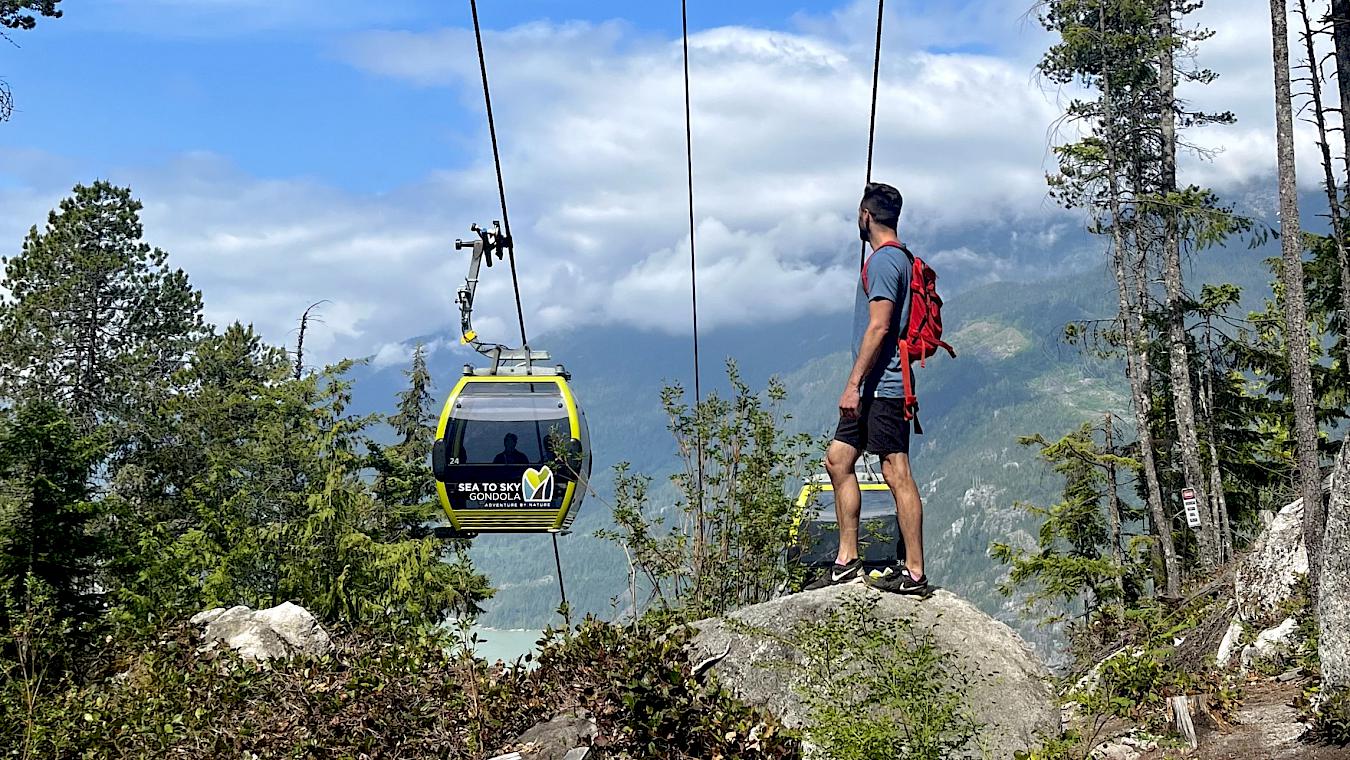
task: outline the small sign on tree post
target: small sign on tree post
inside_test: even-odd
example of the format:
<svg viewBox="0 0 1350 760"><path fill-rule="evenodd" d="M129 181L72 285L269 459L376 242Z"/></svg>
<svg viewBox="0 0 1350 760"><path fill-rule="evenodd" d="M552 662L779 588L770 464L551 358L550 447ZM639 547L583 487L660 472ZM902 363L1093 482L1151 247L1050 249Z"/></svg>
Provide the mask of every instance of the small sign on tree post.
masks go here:
<svg viewBox="0 0 1350 760"><path fill-rule="evenodd" d="M1201 527L1201 519L1198 505L1198 501L1194 489L1186 488L1181 491L1187 523L1190 528L1197 529Z"/></svg>

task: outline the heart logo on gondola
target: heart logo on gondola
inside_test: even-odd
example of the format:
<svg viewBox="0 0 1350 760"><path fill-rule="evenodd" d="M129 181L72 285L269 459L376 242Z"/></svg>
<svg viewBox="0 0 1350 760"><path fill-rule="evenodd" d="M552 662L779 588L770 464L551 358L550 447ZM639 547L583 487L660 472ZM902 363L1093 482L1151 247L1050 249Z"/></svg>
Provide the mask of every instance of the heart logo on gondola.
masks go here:
<svg viewBox="0 0 1350 760"><path fill-rule="evenodd" d="M526 502L551 502L553 498L554 478L550 467L545 466L538 469L530 468L525 471L522 478L522 493Z"/></svg>

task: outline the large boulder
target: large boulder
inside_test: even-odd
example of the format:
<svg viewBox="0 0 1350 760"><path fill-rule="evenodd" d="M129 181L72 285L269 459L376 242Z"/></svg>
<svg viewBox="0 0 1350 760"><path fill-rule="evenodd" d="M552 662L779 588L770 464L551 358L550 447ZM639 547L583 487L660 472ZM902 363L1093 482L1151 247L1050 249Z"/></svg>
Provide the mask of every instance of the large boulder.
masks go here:
<svg viewBox="0 0 1350 760"><path fill-rule="evenodd" d="M236 606L228 609L217 608L200 613L191 619L192 625L203 626L204 650L214 649L220 643L238 652L242 658L263 661L291 657L302 654L317 656L327 652L330 645L330 637L311 613L299 605L287 602L269 609L253 610L246 606Z"/></svg>
<svg viewBox="0 0 1350 760"><path fill-rule="evenodd" d="M1297 633L1298 623L1295 618L1288 618L1280 624L1260 632L1253 643L1244 648L1242 654L1242 672L1246 673L1263 666L1270 667L1282 667L1295 651L1298 641Z"/></svg>
<svg viewBox="0 0 1350 760"><path fill-rule="evenodd" d="M827 619L849 599L875 599L874 613L878 618L911 620L916 631L930 631L936 647L951 654L956 668L970 679L963 692L972 717L984 726L981 737L993 757L1011 758L1015 752L1038 745L1044 736L1059 734L1061 718L1046 668L1014 631L950 592L940 590L926 599L883 593L864 586L851 585L795 594L738 610L727 617L696 622L691 659L714 672L720 683L743 701L767 709L790 727L803 727L810 717L797 689L803 686L799 664L805 660L794 641L804 625Z"/></svg>
<svg viewBox="0 0 1350 760"><path fill-rule="evenodd" d="M1343 445L1331 478L1330 496L1322 552L1320 595L1317 601L1319 617L1319 654L1324 684L1328 687L1341 688L1350 687L1350 445Z"/></svg>
<svg viewBox="0 0 1350 760"><path fill-rule="evenodd" d="M1303 504L1301 499L1284 507L1260 535L1249 553L1237 565L1234 582L1238 621L1259 631L1278 623L1286 617L1281 608L1293 595L1299 578L1308 574L1308 562L1303 533Z"/></svg>

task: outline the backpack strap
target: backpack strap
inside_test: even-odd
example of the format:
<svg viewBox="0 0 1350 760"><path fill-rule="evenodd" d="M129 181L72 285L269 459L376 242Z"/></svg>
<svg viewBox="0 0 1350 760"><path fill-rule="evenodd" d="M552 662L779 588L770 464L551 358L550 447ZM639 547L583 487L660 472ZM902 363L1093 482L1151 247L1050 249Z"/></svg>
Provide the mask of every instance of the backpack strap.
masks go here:
<svg viewBox="0 0 1350 760"><path fill-rule="evenodd" d="M903 418L907 421L912 421L915 434L923 435L923 430L918 418L918 409L919 405L913 387L911 359L908 341L903 339L899 342L900 360L902 373L904 397L903 402Z"/></svg>
<svg viewBox="0 0 1350 760"><path fill-rule="evenodd" d="M903 244L895 241L891 241L882 244L867 257L863 264L861 271L861 277L863 286L865 292L870 290L868 279L868 267L872 258L881 248L890 247L898 248L903 251L913 259L913 256Z"/></svg>

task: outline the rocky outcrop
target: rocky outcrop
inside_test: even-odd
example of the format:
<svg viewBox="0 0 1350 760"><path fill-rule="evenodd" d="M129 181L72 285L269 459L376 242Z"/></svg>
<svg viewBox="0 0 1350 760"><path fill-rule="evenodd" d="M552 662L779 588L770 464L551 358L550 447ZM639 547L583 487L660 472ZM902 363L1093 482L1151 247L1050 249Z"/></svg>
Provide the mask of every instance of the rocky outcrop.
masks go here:
<svg viewBox="0 0 1350 760"><path fill-rule="evenodd" d="M1302 524L1304 512L1302 500L1298 500L1283 508L1257 539L1248 555L1239 562L1235 572L1234 587L1237 606L1237 620L1250 628L1262 630L1279 623L1285 617L1280 607L1292 597L1299 578L1308 574L1308 561L1304 541Z"/></svg>
<svg viewBox="0 0 1350 760"><path fill-rule="evenodd" d="M1242 654L1242 671L1246 673L1263 665L1278 666L1283 664L1295 649L1297 643L1296 636L1298 625L1294 618L1288 618L1279 625L1262 631L1251 645L1244 648Z"/></svg>
<svg viewBox="0 0 1350 760"><path fill-rule="evenodd" d="M598 726L590 714L582 709L559 714L547 721L539 724L526 731L517 739L515 753L498 757L524 760L582 760L589 755L589 745L598 732Z"/></svg>
<svg viewBox="0 0 1350 760"><path fill-rule="evenodd" d="M787 596L738 610L726 618L700 621L692 645L691 660L713 671L719 682L741 700L768 710L789 726L802 727L810 718L797 689L802 685L799 666L805 657L793 640L804 623L824 620L851 598L874 597L877 618L911 620L916 630L930 631L936 647L952 655L956 668L970 679L962 691L971 716L984 727L981 736L993 757L1012 757L1015 752L1038 745L1044 736L1059 733L1060 715L1047 670L1016 632L950 592L940 591L925 599L882 593L863 586L842 586Z"/></svg>
<svg viewBox="0 0 1350 760"><path fill-rule="evenodd" d="M212 609L195 615L191 620L192 625L204 626L202 651L213 649L222 644L239 653L242 658L264 661L301 655L320 655L329 650L330 637L310 612L296 604L286 602L272 608L256 611L244 606Z"/></svg>
<svg viewBox="0 0 1350 760"><path fill-rule="evenodd" d="M1318 600L1319 626L1319 654L1324 684L1329 687L1341 688L1350 687L1350 445L1344 445L1339 455L1332 475L1326 527L1323 541L1320 596Z"/></svg>

